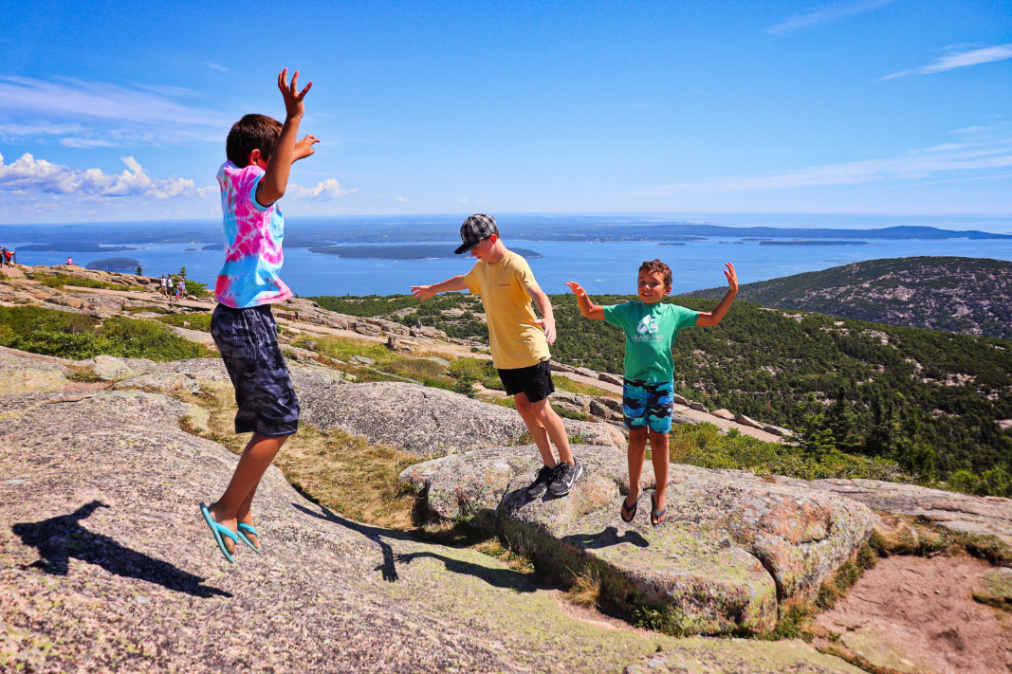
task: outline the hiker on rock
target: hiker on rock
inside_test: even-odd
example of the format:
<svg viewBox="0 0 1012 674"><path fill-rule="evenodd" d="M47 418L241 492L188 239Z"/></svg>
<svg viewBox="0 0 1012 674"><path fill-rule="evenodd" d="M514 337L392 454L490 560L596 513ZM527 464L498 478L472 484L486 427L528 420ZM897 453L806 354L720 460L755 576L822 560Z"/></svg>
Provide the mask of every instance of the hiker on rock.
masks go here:
<svg viewBox="0 0 1012 674"><path fill-rule="evenodd" d="M168 296L167 287L167 280L165 274L162 275L159 281L160 286L159 291L161 295L166 297Z"/></svg>
<svg viewBox="0 0 1012 674"><path fill-rule="evenodd" d="M601 306L593 304L585 291L578 283L570 282L566 284L576 295L580 311L586 318L606 321L623 329L626 336L624 365L623 410L624 423L629 430L628 458L630 491L622 504L620 516L625 523L633 522L641 494L641 477L648 434L652 452L656 489L651 496L652 508L650 519L652 525L659 526L667 520L666 493L669 470L669 433L671 428L674 398L672 346L681 328L697 326L714 326L720 323L731 305L738 291L736 272L732 264L727 262L725 272L729 291L711 312L697 312L675 304L661 302L671 292L672 271L661 259L641 263L638 274L638 300L622 304Z"/></svg>
<svg viewBox="0 0 1012 674"><path fill-rule="evenodd" d="M305 108L304 99L313 83L299 91L297 70L288 83L286 68L278 75L278 85L284 100L286 115L284 123L263 115L246 115L232 126L226 142L227 160L216 175L221 188L226 244L224 265L216 280L215 295L218 302L211 320L211 334L221 354L234 387L238 409L235 419L235 433L252 433L225 492L211 506L200 505L201 512L225 558L231 562L239 539L259 554L258 532L253 523L250 506L260 481L284 442L297 431L300 408L277 338L276 326L270 305L294 297L292 292L279 276L283 260L282 244L284 220L277 202L286 192L292 163L313 154L317 139L310 135L296 139Z"/></svg>
<svg viewBox="0 0 1012 674"><path fill-rule="evenodd" d="M513 397L515 405L538 449L544 464L526 491L531 498L541 498L547 492L554 496L566 496L582 471L582 465L573 457L562 420L548 403L548 396L555 390L551 376L549 347L557 336L551 301L538 285L527 262L522 256L507 249L501 240L494 217L478 213L466 219L460 229L463 244L455 250L456 255L468 252L478 260L470 272L433 285L412 286L412 295L423 301L441 292L465 290L480 295L488 322L492 359L508 395ZM538 319L531 306L532 298L543 318ZM560 456L556 461L550 442L554 444Z"/></svg>

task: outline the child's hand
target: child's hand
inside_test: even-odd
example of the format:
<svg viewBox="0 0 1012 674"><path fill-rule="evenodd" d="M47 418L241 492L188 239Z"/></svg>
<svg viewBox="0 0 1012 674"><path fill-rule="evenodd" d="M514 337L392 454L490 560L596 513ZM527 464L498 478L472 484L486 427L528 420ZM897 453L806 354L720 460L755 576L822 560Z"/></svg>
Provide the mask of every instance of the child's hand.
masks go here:
<svg viewBox="0 0 1012 674"><path fill-rule="evenodd" d="M728 282L730 292L737 294L738 290L738 283L735 269L732 263L729 262L725 264L726 268L724 272Z"/></svg>
<svg viewBox="0 0 1012 674"><path fill-rule="evenodd" d="M539 326L544 331L547 344L550 345L554 344L556 337L556 328L554 318L549 319L543 318L534 321L534 324Z"/></svg>
<svg viewBox="0 0 1012 674"><path fill-rule="evenodd" d="M432 288L432 286L411 286L411 295L421 301L431 298L437 294Z"/></svg>
<svg viewBox="0 0 1012 674"><path fill-rule="evenodd" d="M293 163L298 160L309 156L315 153L314 144L320 142L317 138L311 135L307 135L295 144L293 158Z"/></svg>
<svg viewBox="0 0 1012 674"><path fill-rule="evenodd" d="M565 285L570 288L573 293L579 297L587 295L586 291L576 282L566 282Z"/></svg>
<svg viewBox="0 0 1012 674"><path fill-rule="evenodd" d="M290 84L287 81L287 67L278 75L278 85L284 100L286 111L286 118L291 119L297 117L301 117L304 113L304 98L312 86L312 81L300 92L298 91L297 82L299 74L297 70L293 75Z"/></svg>

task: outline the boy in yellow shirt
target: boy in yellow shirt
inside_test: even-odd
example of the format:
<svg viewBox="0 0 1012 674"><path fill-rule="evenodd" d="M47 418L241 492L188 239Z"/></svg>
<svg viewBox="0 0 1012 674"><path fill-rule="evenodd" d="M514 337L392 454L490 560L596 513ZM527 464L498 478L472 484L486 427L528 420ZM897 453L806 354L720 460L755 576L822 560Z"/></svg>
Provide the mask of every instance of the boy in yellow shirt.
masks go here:
<svg viewBox="0 0 1012 674"><path fill-rule="evenodd" d="M548 346L555 342L556 330L551 301L538 285L525 258L506 248L501 239L494 218L483 213L468 217L459 230L463 244L455 250L456 255L470 252L478 261L470 272L433 285L412 286L412 295L423 301L441 292L465 290L481 296L489 330L492 359L508 394L514 398L516 407L539 451L544 464L537 472L526 493L532 498L541 498L547 492L554 496L566 496L582 472L582 466L572 455L563 422L548 403L548 395L554 391L549 364L550 356ZM531 306L532 298L544 318L538 320ZM560 454L557 462L552 451L552 442Z"/></svg>

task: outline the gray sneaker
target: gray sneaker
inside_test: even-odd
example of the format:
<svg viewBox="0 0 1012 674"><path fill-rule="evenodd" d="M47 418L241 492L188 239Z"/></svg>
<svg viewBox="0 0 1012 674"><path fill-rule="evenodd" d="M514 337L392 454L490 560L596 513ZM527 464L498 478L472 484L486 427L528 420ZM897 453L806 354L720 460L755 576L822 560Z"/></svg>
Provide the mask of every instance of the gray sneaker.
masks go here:
<svg viewBox="0 0 1012 674"><path fill-rule="evenodd" d="M535 499L542 498L548 489L549 483L551 482L558 467L551 468L544 465L535 473L535 479L527 489L527 494L530 498Z"/></svg>
<svg viewBox="0 0 1012 674"><path fill-rule="evenodd" d="M578 461L574 459L574 466L564 463L559 463L548 487L549 492L554 496L563 496L569 493L575 482L582 473L583 469L582 464Z"/></svg>

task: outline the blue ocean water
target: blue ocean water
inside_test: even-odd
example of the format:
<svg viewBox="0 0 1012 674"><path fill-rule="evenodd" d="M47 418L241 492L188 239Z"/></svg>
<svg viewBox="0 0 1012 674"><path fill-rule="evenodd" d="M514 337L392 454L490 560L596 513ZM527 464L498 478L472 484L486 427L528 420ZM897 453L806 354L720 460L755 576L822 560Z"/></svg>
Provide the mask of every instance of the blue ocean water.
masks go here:
<svg viewBox="0 0 1012 674"><path fill-rule="evenodd" d="M550 294L566 293L565 281L577 281L592 293L634 294L637 269L642 261L659 257L674 269L673 294L724 285L723 264L730 261L736 266L740 283L754 282L871 259L923 256L983 257L1012 261L1012 240L869 240L867 245L833 246L770 246L733 238L687 242L683 245L665 245L644 241L598 243L510 240L506 231L505 245L532 249L544 257L528 259L541 287ZM464 255L453 259L415 260L347 259L312 253L303 248L286 248L282 277L299 296L333 295L408 294L412 285L435 283L469 270L473 261ZM124 252L71 253L75 264L82 265L111 256L138 259L147 275L178 272L185 265L188 278L212 285L222 263L222 250L202 250L200 244L145 244ZM19 251L19 264L63 264L68 253ZM842 216L836 221L821 226L854 227L853 217ZM908 223L884 216L875 220L874 227ZM445 241L449 250L459 244L452 226ZM744 215L736 222L719 221L713 224L743 226ZM779 222L779 226L805 226L798 222ZM5 244L17 249L31 241ZM101 241L101 225L96 224L96 239ZM931 222L933 226L945 228L945 222ZM756 226L761 215L747 224Z"/></svg>

